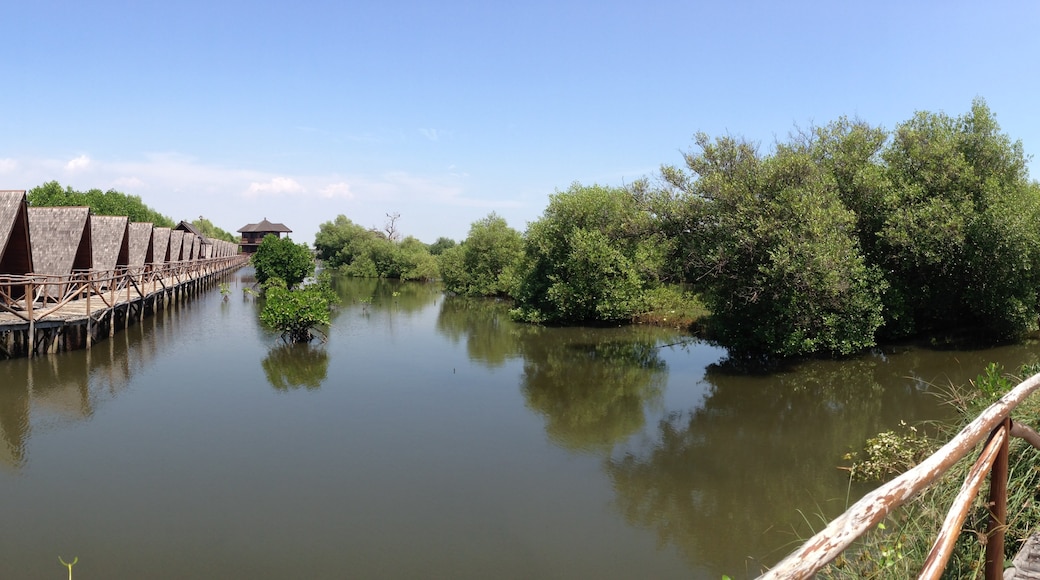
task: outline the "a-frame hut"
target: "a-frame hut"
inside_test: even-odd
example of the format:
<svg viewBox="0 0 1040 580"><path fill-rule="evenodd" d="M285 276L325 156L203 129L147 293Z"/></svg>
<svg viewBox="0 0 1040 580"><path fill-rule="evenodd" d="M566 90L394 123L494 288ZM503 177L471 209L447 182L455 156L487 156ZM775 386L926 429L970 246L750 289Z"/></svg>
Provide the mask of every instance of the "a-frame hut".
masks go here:
<svg viewBox="0 0 1040 580"><path fill-rule="evenodd" d="M165 263L169 261L169 250L171 229L167 227L155 227L153 231L153 256L152 263L155 265L153 269L162 267Z"/></svg>
<svg viewBox="0 0 1040 580"><path fill-rule="evenodd" d="M129 256L128 267L135 271L140 272L143 267L153 261L154 248L153 239L153 224L149 222L133 222L129 224Z"/></svg>
<svg viewBox="0 0 1040 580"><path fill-rule="evenodd" d="M108 216L90 215L91 227L92 267L95 271L105 272L113 272L120 267L126 267L129 262L129 218L125 216Z"/></svg>
<svg viewBox="0 0 1040 580"><path fill-rule="evenodd" d="M182 260L182 244L185 231L179 230L171 230L170 241L170 245L169 262L174 263Z"/></svg>
<svg viewBox="0 0 1040 580"><path fill-rule="evenodd" d="M64 283L74 271L91 269L92 261L89 208L85 207L29 207L27 212L34 274L52 276ZM45 294L51 298L60 298L64 292L67 285L63 283L52 285L48 284Z"/></svg>
<svg viewBox="0 0 1040 580"><path fill-rule="evenodd" d="M32 264L28 225L26 197L25 190L17 191L0 191L0 276L9 275L23 275L32 271Z"/></svg>
<svg viewBox="0 0 1040 580"><path fill-rule="evenodd" d="M212 257L212 252L211 245L213 241L203 235L201 231L193 224L187 221L182 220L175 228L195 235L196 241L193 245L192 257L196 260Z"/></svg>
<svg viewBox="0 0 1040 580"><path fill-rule="evenodd" d="M182 252L182 260L186 262L194 261L195 257L194 253L195 249L196 237L194 233L185 231L183 235L183 239L182 243L183 247Z"/></svg>

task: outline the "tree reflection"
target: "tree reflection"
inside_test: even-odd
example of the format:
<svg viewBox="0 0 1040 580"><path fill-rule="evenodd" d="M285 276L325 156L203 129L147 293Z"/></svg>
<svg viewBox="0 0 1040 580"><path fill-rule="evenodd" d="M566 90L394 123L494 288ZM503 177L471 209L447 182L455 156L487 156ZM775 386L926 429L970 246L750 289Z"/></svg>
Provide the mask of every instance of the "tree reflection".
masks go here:
<svg viewBox="0 0 1040 580"><path fill-rule="evenodd" d="M333 276L333 287L340 299L342 307L333 312L333 318L341 311L351 308L366 310L383 310L408 313L417 313L443 295L440 286L436 284L372 278L358 278L342 276Z"/></svg>
<svg viewBox="0 0 1040 580"><path fill-rule="evenodd" d="M326 350L322 347L304 343L297 344L284 344L274 347L261 362L262 367L269 383L277 390L286 391L303 387L309 390L319 388L327 376L329 359Z"/></svg>
<svg viewBox="0 0 1040 580"><path fill-rule="evenodd" d="M659 401L667 376L665 363L659 356L656 340L631 333L604 335L604 330L588 329L549 329L533 327L521 336L521 351L524 358L522 389L529 407L545 416L547 432L554 442L567 449L583 451L604 451L640 430L645 422L644 408Z"/></svg>
<svg viewBox="0 0 1040 580"><path fill-rule="evenodd" d="M509 319L508 303L498 300L447 296L442 303L436 323L436 329L454 343L464 340L470 360L480 363L492 368L500 366L507 360L521 356L519 339L524 330Z"/></svg>
<svg viewBox="0 0 1040 580"><path fill-rule="evenodd" d="M759 566L774 563L786 553L784 545L812 535L804 517L819 525L812 512L822 511L829 519L845 509L847 497L833 497L833 489L844 489L848 476L837 468L846 452L860 449L866 439L903 418L913 421L915 416L934 415L935 402L919 382L911 380L880 382L876 376L884 367L876 357L855 360L817 361L768 375L750 376L726 367L710 367L706 376L711 388L701 408L668 414L659 424L657 440L645 448L607 459L606 469L616 488L618 509L631 524L656 530L661 544L674 544L691 563L710 564L714 570L759 572ZM805 514L796 512L791 505L815 505ZM881 384L898 384L893 388L883 388Z"/></svg>
<svg viewBox="0 0 1040 580"><path fill-rule="evenodd" d="M0 463L15 467L21 467L26 461L26 445L29 438L30 422L30 390L23 364L19 361L5 361L4 365L0 366L3 370L0 374L0 432Z"/></svg>

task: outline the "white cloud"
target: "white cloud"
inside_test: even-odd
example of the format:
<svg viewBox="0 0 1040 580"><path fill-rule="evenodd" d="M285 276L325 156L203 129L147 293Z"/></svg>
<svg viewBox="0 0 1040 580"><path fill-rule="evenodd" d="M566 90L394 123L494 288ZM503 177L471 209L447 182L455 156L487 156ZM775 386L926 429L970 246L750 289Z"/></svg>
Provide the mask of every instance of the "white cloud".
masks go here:
<svg viewBox="0 0 1040 580"><path fill-rule="evenodd" d="M8 158L3 158L5 159L0 159L0 173L4 173L13 171L19 166L16 160Z"/></svg>
<svg viewBox="0 0 1040 580"><path fill-rule="evenodd" d="M248 197L264 194L275 195L305 193L306 189L295 179L286 177L275 177L264 183L254 181L250 184L246 192Z"/></svg>
<svg viewBox="0 0 1040 580"><path fill-rule="evenodd" d="M86 155L81 155L67 162L65 168L66 170L73 171L84 169L91 164L91 159Z"/></svg>
<svg viewBox="0 0 1040 580"><path fill-rule="evenodd" d="M439 136L437 129L420 128L419 131L421 134L431 141L439 141Z"/></svg>
<svg viewBox="0 0 1040 580"><path fill-rule="evenodd" d="M336 182L328 185L318 190L324 198L335 198L354 199L354 194L349 183L344 182Z"/></svg>
<svg viewBox="0 0 1040 580"><path fill-rule="evenodd" d="M114 180L112 183L113 188L126 192L130 192L141 189L146 187L146 182L136 177L123 177Z"/></svg>

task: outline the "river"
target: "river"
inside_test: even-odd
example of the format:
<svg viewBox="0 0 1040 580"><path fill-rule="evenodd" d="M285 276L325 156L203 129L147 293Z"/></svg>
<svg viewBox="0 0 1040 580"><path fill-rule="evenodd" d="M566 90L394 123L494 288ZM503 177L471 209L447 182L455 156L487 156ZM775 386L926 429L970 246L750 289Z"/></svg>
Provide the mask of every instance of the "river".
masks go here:
<svg viewBox="0 0 1040 580"><path fill-rule="evenodd" d="M86 351L0 362L0 578L60 578L75 557L75 578L708 578L754 576L822 525L817 513L833 517L865 490L848 482L842 457L879 431L907 423L950 416L935 394L937 387L969 380L993 360L1011 369L1037 359L1032 344L968 352L901 347L842 361L809 361L763 375L734 370L718 348L660 328L547 328L513 324L503 303L447 298L433 285L338 279L341 298L326 344L290 347L258 324L259 301L245 293L253 273L248 267L232 275L230 301L214 290L151 318Z"/></svg>

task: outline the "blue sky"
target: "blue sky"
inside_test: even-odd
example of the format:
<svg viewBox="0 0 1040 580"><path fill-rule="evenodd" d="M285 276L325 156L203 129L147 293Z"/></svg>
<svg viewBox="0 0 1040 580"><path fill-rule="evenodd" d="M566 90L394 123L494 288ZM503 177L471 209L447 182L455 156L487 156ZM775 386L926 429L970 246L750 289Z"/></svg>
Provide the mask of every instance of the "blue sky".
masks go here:
<svg viewBox="0 0 1040 580"><path fill-rule="evenodd" d="M551 194L576 182L618 185L655 173L661 164L679 164L696 131L744 136L768 146L794 129L848 115L891 129L920 110L963 114L977 95L985 98L1004 130L1033 156L1040 152L1040 118L1035 105L1040 89L1040 2L763 2L469 1L205 2L67 1L9 2L1 9L5 37L0 47L0 189L28 189L52 179L77 189L112 188L142 197L145 203L177 220L204 216L230 232L264 217L290 226L295 240L312 243L319 225L341 213L363 226L383 226L387 213L398 212L400 232L431 242L440 236L463 239L471 223L495 211L520 231L541 215Z"/></svg>

